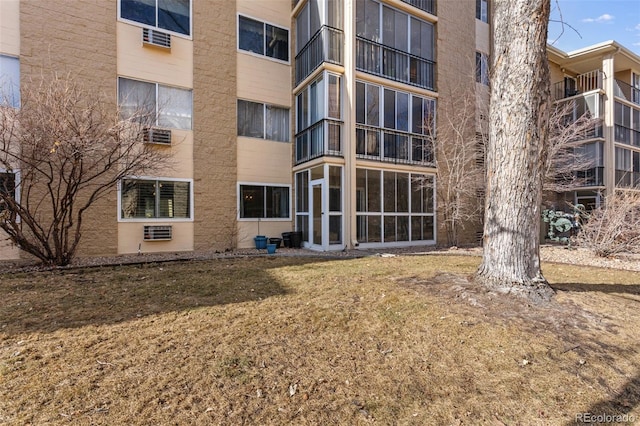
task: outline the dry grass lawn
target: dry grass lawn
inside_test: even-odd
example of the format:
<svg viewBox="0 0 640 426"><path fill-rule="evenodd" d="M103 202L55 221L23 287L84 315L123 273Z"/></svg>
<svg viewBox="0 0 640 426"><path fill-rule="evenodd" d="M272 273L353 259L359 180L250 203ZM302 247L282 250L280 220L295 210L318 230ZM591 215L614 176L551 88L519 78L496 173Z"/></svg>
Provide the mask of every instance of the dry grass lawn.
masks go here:
<svg viewBox="0 0 640 426"><path fill-rule="evenodd" d="M626 415L640 420L640 364L639 341L640 273L545 263L544 272L559 293L550 307L532 307L488 294L460 277L473 272L480 259L468 256L430 255L331 260L315 258L257 257L5 275L0 276L0 424L149 425L271 424L322 425L386 424L419 425L471 424L574 425L577 413Z"/></svg>

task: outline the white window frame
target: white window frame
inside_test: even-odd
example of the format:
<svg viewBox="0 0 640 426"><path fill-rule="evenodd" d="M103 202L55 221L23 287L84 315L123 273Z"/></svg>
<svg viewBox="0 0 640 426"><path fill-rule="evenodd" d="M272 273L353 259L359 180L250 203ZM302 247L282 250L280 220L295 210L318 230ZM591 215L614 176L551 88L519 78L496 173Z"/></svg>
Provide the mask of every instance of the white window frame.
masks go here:
<svg viewBox="0 0 640 426"><path fill-rule="evenodd" d="M155 223L169 222L173 223L186 222L194 222L194 190L193 179L189 178L174 178L166 177L144 176L126 176L117 182L117 214L118 222L127 223L140 223L144 222ZM183 182L189 183L189 208L190 218L126 218L122 217L122 180L158 181Z"/></svg>
<svg viewBox="0 0 640 426"><path fill-rule="evenodd" d="M476 51L476 83L486 86L490 86L489 65L489 55L480 51ZM480 67L478 70L478 65Z"/></svg>
<svg viewBox="0 0 640 426"><path fill-rule="evenodd" d="M237 44L237 52L273 61L282 64L291 64L292 57L291 48L291 29L282 26L269 21L265 21L246 14L238 13L236 18ZM266 49L264 54L261 54L246 50L240 48L240 17L242 17L262 23L264 31L263 34L263 46L266 48L266 25L268 25L287 31L287 54L288 60L285 61L281 59L266 55Z"/></svg>
<svg viewBox="0 0 640 426"><path fill-rule="evenodd" d="M291 143L291 111L289 107L273 104L260 102L242 98L238 98L237 101L238 102L242 101L262 105L263 112L263 116L262 137L259 137L244 135L237 134L237 136L242 137L246 137L256 139L262 139L270 141L285 143ZM285 126L287 130L286 137L287 135L287 139L283 141L284 140L271 139L267 138L267 107L273 107L285 110L287 111L288 119L287 126ZM236 120L238 120L239 109L237 108Z"/></svg>
<svg viewBox="0 0 640 426"><path fill-rule="evenodd" d="M137 79L124 76L118 76L117 89L117 95L118 103L120 100L120 79L124 79L132 81L151 84L155 84L155 119L153 125L162 128L169 128L178 130L193 131L193 90L194 89L167 85L156 82ZM159 88L161 87L177 89L189 92L191 94L190 117L190 124L188 129L181 128L169 127L159 125L158 121L162 112L159 100Z"/></svg>
<svg viewBox="0 0 640 426"><path fill-rule="evenodd" d="M154 0L156 1L155 12L156 10L156 24L155 26L143 23L125 18L122 18L121 13L121 0L117 0L117 13L118 21L134 25L142 28L146 28L158 31L167 33L173 35L177 37L184 38L189 40L193 40L193 0L189 0L189 24L190 26L188 35L181 33L162 28L157 26L158 16L158 0Z"/></svg>
<svg viewBox="0 0 640 426"><path fill-rule="evenodd" d="M290 184L269 183L259 182L251 182L243 181L237 183L237 220L240 222L256 222L260 221L279 222L288 222L292 221L292 204L293 200L292 195L292 185ZM270 187L287 188L288 194L288 217L284 218L254 217L241 217L241 186L260 186L265 188Z"/></svg>
<svg viewBox="0 0 640 426"><path fill-rule="evenodd" d="M20 58L15 56L10 55L0 54L0 59L5 60L13 61L13 60L17 61L18 69L18 80L14 81L11 79L5 79L5 74L0 74L0 107L7 106L14 108L20 108L21 103L20 88ZM9 103L5 103L7 99L13 101Z"/></svg>

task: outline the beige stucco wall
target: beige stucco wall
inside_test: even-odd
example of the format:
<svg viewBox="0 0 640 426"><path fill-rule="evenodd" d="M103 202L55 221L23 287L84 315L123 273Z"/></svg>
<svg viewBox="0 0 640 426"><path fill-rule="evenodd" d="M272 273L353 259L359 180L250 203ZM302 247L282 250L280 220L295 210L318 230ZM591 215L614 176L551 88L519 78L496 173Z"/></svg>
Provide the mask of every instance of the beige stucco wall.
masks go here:
<svg viewBox="0 0 640 426"><path fill-rule="evenodd" d="M122 22L117 22L117 69L118 75L148 81L185 88L193 88L193 42L189 39L173 35L171 39L171 49L165 49L142 43L142 27Z"/></svg>
<svg viewBox="0 0 640 426"><path fill-rule="evenodd" d="M118 243L118 254L137 253L139 249L141 253L187 251L193 250L193 222L184 222L161 221L152 223L134 222L124 222L119 224L119 231L120 237ZM172 239L169 241L144 241L144 225L163 226L172 226Z"/></svg>
<svg viewBox="0 0 640 426"><path fill-rule="evenodd" d="M23 87L31 76L35 78L54 70L62 74L69 72L77 76L77 80L95 91L105 93L109 99L113 99L114 111L116 103L116 26L117 2L82 2L82 8L77 3L66 0L22 0L20 4L20 37L21 83ZM94 204L84 217L81 243L78 252L79 256L116 254L117 248L116 187L114 191Z"/></svg>
<svg viewBox="0 0 640 426"><path fill-rule="evenodd" d="M171 35L171 49L161 48L142 43L142 27L129 23L117 22L117 72L119 76L187 89L193 88L193 41L188 38ZM193 222L181 222L169 221L165 222L123 221L118 224L118 253L130 253L137 252L139 247L142 252L167 251L180 251L193 250L194 246ZM165 178L193 178L193 130L171 129L172 135L171 147L155 146L151 149L166 151L170 159L167 165L153 174ZM173 225L172 239L168 241L143 242L143 229L144 225Z"/></svg>
<svg viewBox="0 0 640 426"><path fill-rule="evenodd" d="M292 57L289 63L273 60L269 58L237 50L237 98L292 108L291 69ZM291 163L293 142L278 142L246 137L237 137L237 182L271 185L292 185ZM238 13L271 24L290 30L290 20L291 4L289 0L267 0L258 2L251 0L237 0ZM254 247L253 239L258 232L258 221L254 219L239 219L237 225L238 248ZM270 219L260 219L260 234L279 238L283 232L292 230L292 220ZM293 113L290 113L290 125L293 125ZM290 32L290 46L294 41ZM293 193L289 203L293 204Z"/></svg>

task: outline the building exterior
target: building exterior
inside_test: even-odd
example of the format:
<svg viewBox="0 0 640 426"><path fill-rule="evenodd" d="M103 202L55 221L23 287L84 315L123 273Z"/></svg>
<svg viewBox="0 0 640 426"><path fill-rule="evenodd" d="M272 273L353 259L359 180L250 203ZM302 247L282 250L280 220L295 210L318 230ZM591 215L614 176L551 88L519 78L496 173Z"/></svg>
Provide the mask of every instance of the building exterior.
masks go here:
<svg viewBox="0 0 640 426"><path fill-rule="evenodd" d="M560 195L563 200L573 204L580 203L591 209L600 205L604 196L618 190L638 189L640 185L640 57L614 41L609 41L567 53L549 46L548 51L552 80L552 95L558 104L572 102L574 119L586 113L600 121L584 134L582 151L592 162L592 167L576 172L579 184L572 190Z"/></svg>
<svg viewBox="0 0 640 426"><path fill-rule="evenodd" d="M74 73L86 84L106 93L125 110L149 105L158 112L157 123L146 136L156 149L170 151L175 164L156 176L133 176L122 181L116 191L99 202L87 218L80 255L111 255L140 252L211 250L252 247L254 235L280 236L282 232L301 230L305 246L316 250L434 244L442 242L435 191L438 184L434 144L439 124L438 105L445 103L453 88L473 93L479 105L488 103L490 39L488 1L384 0L181 0L165 1L121 0L74 3L63 0L5 0L0 3L0 63L4 87L17 87L47 69ZM611 189L614 181L632 184L640 173L640 126L638 98L640 59L613 42L568 54L549 47L555 86L565 96L578 96L606 118L604 129L592 142L603 163L595 168L592 184L573 193L581 200ZM8 243L0 241L0 259L20 257L20 252ZM581 86L591 71L598 86ZM476 239L478 225L469 229L468 242ZM20 176L0 175L16 183ZM479 112L475 126L481 127L483 118ZM19 107L19 98L8 101Z"/></svg>

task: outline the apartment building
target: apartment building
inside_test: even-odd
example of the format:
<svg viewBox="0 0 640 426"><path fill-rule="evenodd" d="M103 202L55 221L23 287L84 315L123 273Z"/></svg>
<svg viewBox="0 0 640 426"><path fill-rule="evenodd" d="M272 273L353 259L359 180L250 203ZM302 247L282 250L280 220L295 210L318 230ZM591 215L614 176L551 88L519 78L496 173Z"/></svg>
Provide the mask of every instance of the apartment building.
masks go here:
<svg viewBox="0 0 640 426"><path fill-rule="evenodd" d="M83 234L81 255L110 255L140 252L211 250L252 247L255 235L279 236L283 232L301 230L305 246L317 250L436 244L443 241L435 193L438 183L434 142L440 123L437 110L450 99L453 88L473 93L479 105L488 103L490 41L489 0L463 1L409 0L172 0L122 0L74 3L63 0L5 0L0 3L0 62L4 86L24 84L45 69L76 73L85 83L106 94L126 111L151 100L158 112L157 124L147 133L148 143L171 154L173 165L154 176L130 176L90 212ZM576 99L576 114L587 110L604 120L585 141L585 150L593 154L596 166L581 173L589 179L565 197L594 206L605 192L640 183L640 58L613 41L568 53L548 47L555 99ZM20 257L19 250L2 241L0 258ZM466 242L475 240L480 223L469 227ZM0 171L2 178L19 184L19 176ZM478 107L475 134L486 118ZM19 97L9 101L18 108Z"/></svg>
<svg viewBox="0 0 640 426"><path fill-rule="evenodd" d="M573 204L580 203L591 209L600 205L604 196L615 191L640 189L640 57L615 41L608 41L571 52L564 52L552 47L548 47L552 84L552 95L558 104L571 102L575 119L585 114L600 120L582 135L581 154L591 161L591 167L585 170L576 171L577 187L561 195L561 201L567 201Z"/></svg>

